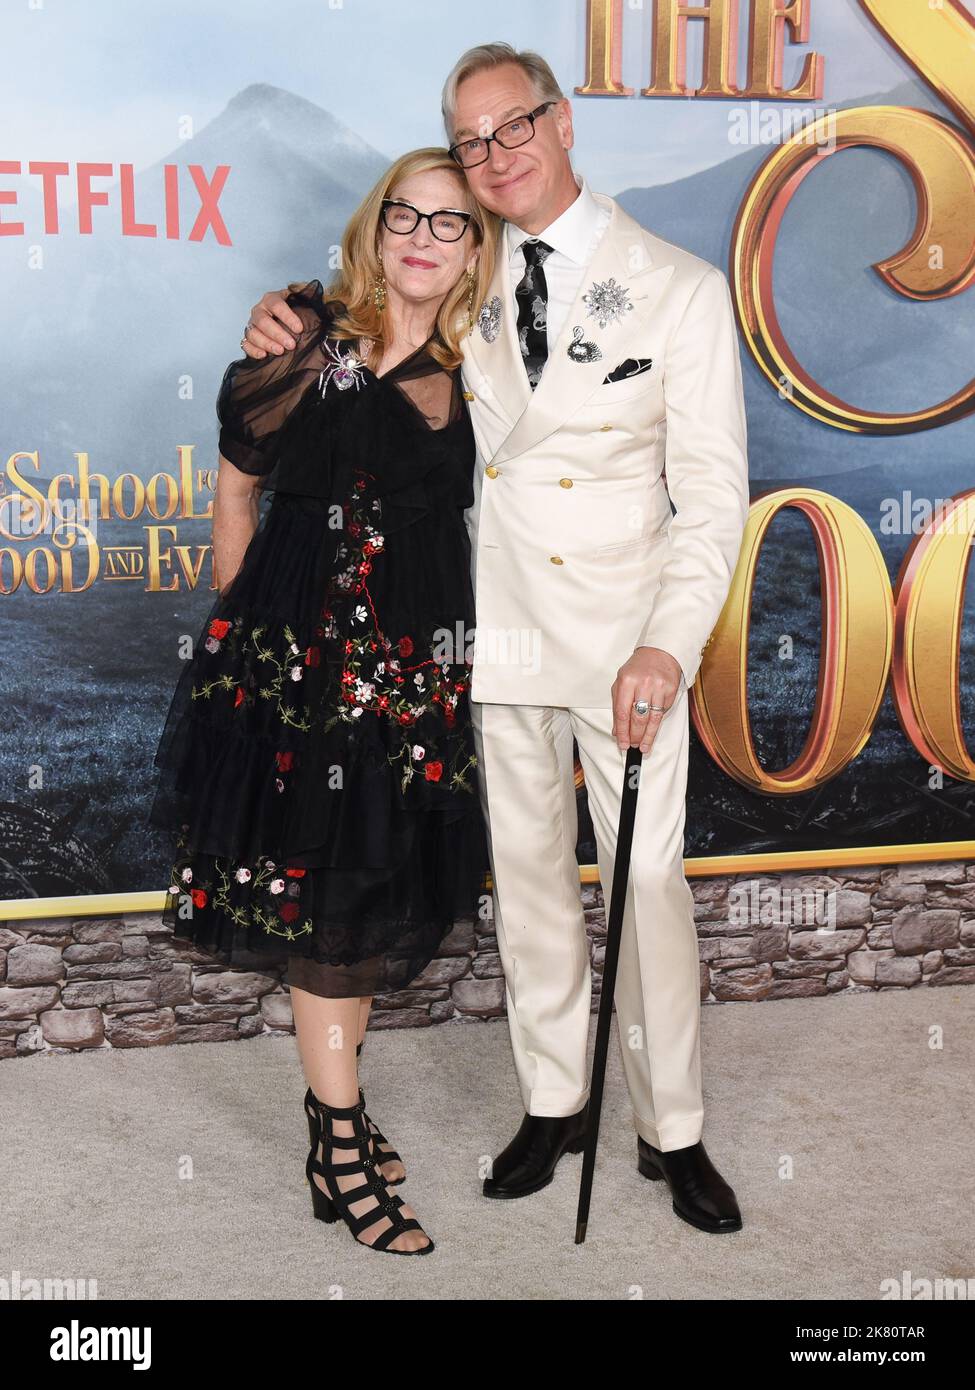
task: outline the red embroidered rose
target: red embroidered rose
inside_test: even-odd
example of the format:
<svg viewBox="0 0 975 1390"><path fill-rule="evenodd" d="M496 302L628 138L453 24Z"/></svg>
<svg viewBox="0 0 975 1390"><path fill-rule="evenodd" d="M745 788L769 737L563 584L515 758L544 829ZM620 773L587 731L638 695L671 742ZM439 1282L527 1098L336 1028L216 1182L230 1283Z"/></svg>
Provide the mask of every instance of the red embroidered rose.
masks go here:
<svg viewBox="0 0 975 1390"><path fill-rule="evenodd" d="M207 905L208 898L206 892L200 889L193 889L191 893L191 897L194 907L203 908Z"/></svg>
<svg viewBox="0 0 975 1390"><path fill-rule="evenodd" d="M217 638L223 638L229 630L231 625L229 621L215 619L211 621L209 628L209 634Z"/></svg>
<svg viewBox="0 0 975 1390"><path fill-rule="evenodd" d="M285 875L288 877L292 877L296 878L305 876L306 872L307 872L305 868L291 867L285 868Z"/></svg>
<svg viewBox="0 0 975 1390"><path fill-rule="evenodd" d="M305 664L310 667L318 667L320 664L320 648L316 646L310 646L307 650L305 658Z"/></svg>
<svg viewBox="0 0 975 1390"><path fill-rule="evenodd" d="M236 708L245 700L245 693L242 688L237 686L234 707Z"/></svg>
<svg viewBox="0 0 975 1390"><path fill-rule="evenodd" d="M400 656L404 657L408 657L413 653L414 647L412 639L408 636L404 636L399 640L398 647Z"/></svg>
<svg viewBox="0 0 975 1390"><path fill-rule="evenodd" d="M279 771L289 771L293 768L294 755L292 751L286 751L284 752L277 752L275 756L277 766Z"/></svg>
<svg viewBox="0 0 975 1390"><path fill-rule="evenodd" d="M425 774L426 780L436 782L440 780L443 772L443 766L442 762L436 761L425 764Z"/></svg>
<svg viewBox="0 0 975 1390"><path fill-rule="evenodd" d="M279 917L286 922L293 922L299 913L299 905L294 902L284 902L279 909Z"/></svg>

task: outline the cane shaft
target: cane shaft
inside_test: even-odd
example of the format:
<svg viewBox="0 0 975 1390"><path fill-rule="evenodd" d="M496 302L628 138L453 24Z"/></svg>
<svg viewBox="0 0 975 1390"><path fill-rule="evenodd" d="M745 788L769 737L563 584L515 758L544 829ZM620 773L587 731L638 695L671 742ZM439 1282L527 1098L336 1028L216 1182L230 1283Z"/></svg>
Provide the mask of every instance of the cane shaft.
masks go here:
<svg viewBox="0 0 975 1390"><path fill-rule="evenodd" d="M584 1151L577 1216L575 1244L583 1243L586 1235L598 1138L608 1048L630 862L642 757L639 747L629 747L626 758L607 935L590 1088L588 1123Z"/></svg>

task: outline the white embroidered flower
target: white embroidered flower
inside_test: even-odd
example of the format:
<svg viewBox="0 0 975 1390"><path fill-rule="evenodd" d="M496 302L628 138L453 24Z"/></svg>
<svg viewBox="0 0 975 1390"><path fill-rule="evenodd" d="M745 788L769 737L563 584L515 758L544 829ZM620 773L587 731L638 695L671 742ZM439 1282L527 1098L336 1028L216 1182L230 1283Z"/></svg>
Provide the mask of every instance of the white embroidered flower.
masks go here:
<svg viewBox="0 0 975 1390"><path fill-rule="evenodd" d="M275 784L276 790L280 793L284 791L284 781L280 778L276 778Z"/></svg>
<svg viewBox="0 0 975 1390"><path fill-rule="evenodd" d="M360 717L363 712L362 707L353 707L350 712L352 718L356 718Z"/></svg>
<svg viewBox="0 0 975 1390"><path fill-rule="evenodd" d="M422 689L424 682L424 678L422 672L417 672L414 677L414 683L418 689Z"/></svg>
<svg viewBox="0 0 975 1390"><path fill-rule="evenodd" d="M221 648L221 644L219 640L213 636L209 636L206 640L205 645L206 650L212 653L218 652Z"/></svg>
<svg viewBox="0 0 975 1390"><path fill-rule="evenodd" d="M179 894L180 890L178 885L171 885L169 888L169 893L173 895Z"/></svg>
<svg viewBox="0 0 975 1390"><path fill-rule="evenodd" d="M425 750L423 746L417 744L413 746L412 755L414 760L421 761L425 754Z"/></svg>
<svg viewBox="0 0 975 1390"><path fill-rule="evenodd" d="M354 619L359 622L364 622L367 616L367 610L365 606L360 604L354 609Z"/></svg>
<svg viewBox="0 0 975 1390"><path fill-rule="evenodd" d="M298 646L293 642L290 647L290 651L294 654L298 654L299 650Z"/></svg>
<svg viewBox="0 0 975 1390"><path fill-rule="evenodd" d="M391 658L388 664L390 672L394 673L399 671L400 667L399 659Z"/></svg>
<svg viewBox="0 0 975 1390"><path fill-rule="evenodd" d="M297 666L292 668L291 673L291 679L294 681L300 681L303 677L303 673L302 668Z"/></svg>
<svg viewBox="0 0 975 1390"><path fill-rule="evenodd" d="M240 867L236 872L235 877L238 883L246 883L251 879L252 875L250 870L245 867Z"/></svg>
<svg viewBox="0 0 975 1390"><path fill-rule="evenodd" d="M271 893L278 894L284 891L285 884L283 879L279 878L271 881L269 886L269 890Z"/></svg>
<svg viewBox="0 0 975 1390"><path fill-rule="evenodd" d="M375 692L375 686L371 683L364 683L359 679L356 690L357 696L360 700L367 701L371 699Z"/></svg>
<svg viewBox="0 0 975 1390"><path fill-rule="evenodd" d="M182 870L181 877L182 882L187 883L191 882L193 878L192 869L187 867Z"/></svg>
<svg viewBox="0 0 975 1390"><path fill-rule="evenodd" d="M376 674L380 675L384 674L385 670L385 662L379 662L376 667Z"/></svg>

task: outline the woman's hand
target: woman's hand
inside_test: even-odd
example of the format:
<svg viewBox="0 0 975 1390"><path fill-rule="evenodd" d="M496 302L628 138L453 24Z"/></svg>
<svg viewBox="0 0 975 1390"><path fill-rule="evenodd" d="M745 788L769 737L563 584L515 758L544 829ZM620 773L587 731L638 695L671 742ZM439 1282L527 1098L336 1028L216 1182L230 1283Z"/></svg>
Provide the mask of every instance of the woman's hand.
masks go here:
<svg viewBox="0 0 975 1390"><path fill-rule="evenodd" d="M296 343L292 334L300 334L304 326L301 319L287 304L285 298L289 291L285 290L266 292L252 309L242 342L243 349L247 356L256 359L264 359L270 352L276 355L295 349Z"/></svg>

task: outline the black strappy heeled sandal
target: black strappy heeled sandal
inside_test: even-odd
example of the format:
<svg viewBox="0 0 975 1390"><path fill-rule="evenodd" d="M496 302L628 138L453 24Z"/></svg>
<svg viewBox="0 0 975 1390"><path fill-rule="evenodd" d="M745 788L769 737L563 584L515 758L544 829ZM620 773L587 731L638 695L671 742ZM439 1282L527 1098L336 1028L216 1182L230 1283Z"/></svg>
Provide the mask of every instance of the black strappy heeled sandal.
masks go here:
<svg viewBox="0 0 975 1390"><path fill-rule="evenodd" d="M365 1112L364 1116L378 1153L380 1168L388 1162L399 1162L404 1168L403 1176L393 1179L385 1178L388 1185L396 1187L403 1184L406 1180L405 1165L400 1155L392 1146L372 1119ZM304 1105L308 1121L310 1143L315 1144L315 1127L317 1123L312 1090L309 1086L304 1099ZM359 1092L360 1103L364 1106L365 1100L361 1086ZM357 1057L361 1055L363 1044L359 1043L357 1047Z"/></svg>
<svg viewBox="0 0 975 1390"><path fill-rule="evenodd" d="M404 1217L400 1210L404 1205L402 1198L389 1192L371 1151L372 1141L362 1102L347 1108L330 1107L312 1095L316 1116L316 1132L306 1164L306 1176L310 1187L315 1218L330 1223L343 1219L358 1242L372 1250L401 1255L423 1255L436 1247L417 1219ZM427 1235L428 1244L413 1250L396 1250L391 1247L396 1238L411 1229ZM372 1242L360 1240L360 1236L385 1218L390 1223ZM354 1130L351 1136L335 1135L334 1121L350 1121ZM344 1191L339 1185L338 1178L359 1176L363 1181ZM350 1210L353 1206L371 1197L373 1204L357 1216ZM343 1152L350 1154L349 1161L334 1161Z"/></svg>

